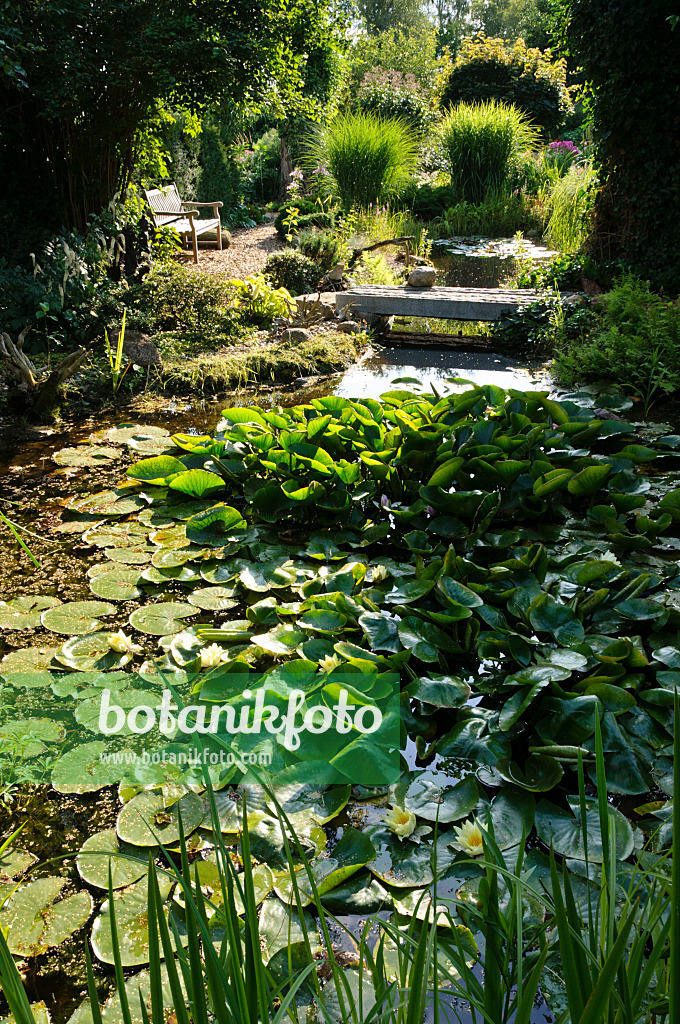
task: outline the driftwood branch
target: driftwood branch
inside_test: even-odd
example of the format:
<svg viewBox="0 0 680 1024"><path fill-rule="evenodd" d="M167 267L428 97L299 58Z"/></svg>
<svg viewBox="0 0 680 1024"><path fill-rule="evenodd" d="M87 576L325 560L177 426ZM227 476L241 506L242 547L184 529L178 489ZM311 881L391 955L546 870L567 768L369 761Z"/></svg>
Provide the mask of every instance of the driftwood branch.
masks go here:
<svg viewBox="0 0 680 1024"><path fill-rule="evenodd" d="M405 244L415 240L415 236L401 236L379 241L370 245L359 248L353 250L353 253L349 263L350 269L358 261L363 254L388 245L397 244Z"/></svg>
<svg viewBox="0 0 680 1024"><path fill-rule="evenodd" d="M16 397L20 399L22 406L27 406L32 414L39 417L50 415L58 403L58 391L64 381L73 376L80 368L89 354L89 348L80 347L66 356L51 372L41 375L32 362L23 351L23 342L30 327L26 327L18 336L16 342L5 332L0 333L0 358L4 362L17 381Z"/></svg>
<svg viewBox="0 0 680 1024"><path fill-rule="evenodd" d="M0 355L4 358L17 381L18 386L28 389L36 388L36 368L23 351L23 342L30 327L26 326L18 336L15 343L7 332L0 333Z"/></svg>

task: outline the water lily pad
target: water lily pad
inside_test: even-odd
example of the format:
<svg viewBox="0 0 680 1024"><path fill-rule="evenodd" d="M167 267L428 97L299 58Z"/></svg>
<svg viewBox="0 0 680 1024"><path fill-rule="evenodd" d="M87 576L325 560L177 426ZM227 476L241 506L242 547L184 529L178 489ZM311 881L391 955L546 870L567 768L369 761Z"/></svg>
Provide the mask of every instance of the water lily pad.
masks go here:
<svg viewBox="0 0 680 1024"><path fill-rule="evenodd" d="M122 453L116 448L90 444L77 447L67 447L60 450L53 455L53 459L59 466L74 467L93 467L110 465L115 461L119 461Z"/></svg>
<svg viewBox="0 0 680 1024"><path fill-rule="evenodd" d="M193 468L173 477L169 484L169 489L194 498L213 498L226 491L226 484L222 477L203 469Z"/></svg>
<svg viewBox="0 0 680 1024"><path fill-rule="evenodd" d="M268 963L277 951L305 939L300 916L297 911L285 904L279 899L272 897L264 901L260 912L259 929L264 963ZM307 932L312 953L319 951L321 944L315 920L308 911L303 911L304 922Z"/></svg>
<svg viewBox="0 0 680 1024"><path fill-rule="evenodd" d="M100 574L90 582L90 589L95 595L108 601L127 601L136 599L141 596L141 592L136 584L140 578L140 571L133 569L117 568Z"/></svg>
<svg viewBox="0 0 680 1024"><path fill-rule="evenodd" d="M109 889L109 867L113 889L125 887L137 881L147 873L149 861L122 850L115 829L111 829L91 835L84 843L76 860L76 866L81 877L87 884L100 889Z"/></svg>
<svg viewBox="0 0 680 1024"><path fill-rule="evenodd" d="M404 801L405 806L419 817L428 821L451 822L467 816L477 804L480 794L475 777L469 776L451 787L440 786L425 775L423 775L413 781L407 790Z"/></svg>
<svg viewBox="0 0 680 1024"><path fill-rule="evenodd" d="M11 952L18 956L36 956L62 943L72 934L83 926L92 912L93 900L86 891L57 900L68 881L64 878L45 877L21 886L0 911L0 925L9 931L8 944Z"/></svg>
<svg viewBox="0 0 680 1024"><path fill-rule="evenodd" d="M65 736L64 726L59 720L37 718L12 719L5 722L0 728L0 748L6 753L12 751L14 755L26 759L38 756L46 751L45 743L57 743L62 742Z"/></svg>
<svg viewBox="0 0 680 1024"><path fill-rule="evenodd" d="M426 844L415 844L409 841L400 839L383 824L374 824L368 826L364 831L373 844L377 852L376 858L367 865L369 870L382 881L391 886L398 887L421 887L431 884L433 877L430 860L431 848Z"/></svg>
<svg viewBox="0 0 680 1024"><path fill-rule="evenodd" d="M193 516L187 521L186 532L188 539L200 545L220 546L232 539L238 540L247 525L241 513L226 504L218 504Z"/></svg>
<svg viewBox="0 0 680 1024"><path fill-rule="evenodd" d="M155 549L119 547L105 549L105 554L107 558L116 563L121 563L127 565L144 565L150 561L152 553Z"/></svg>
<svg viewBox="0 0 680 1024"><path fill-rule="evenodd" d="M110 745L102 741L94 741L80 744L65 753L56 764L52 774L52 784L55 790L60 793L82 794L93 792L119 781L125 765L110 763L106 759L110 752Z"/></svg>
<svg viewBox="0 0 680 1024"><path fill-rule="evenodd" d="M146 544L148 536L148 530L142 523L132 521L123 523L98 525L86 531L83 535L83 541L101 548L142 547Z"/></svg>
<svg viewBox="0 0 680 1024"><path fill-rule="evenodd" d="M267 803L273 814L277 814L276 803L288 815L303 812L319 824L324 824L336 817L347 804L350 794L350 786L333 786L327 787L304 783L273 787L272 796L267 796Z"/></svg>
<svg viewBox="0 0 680 1024"><path fill-rule="evenodd" d="M31 647L12 651L3 658L1 666L2 674L39 672L46 669L52 665L57 648L43 646L39 647Z"/></svg>
<svg viewBox="0 0 680 1024"><path fill-rule="evenodd" d="M202 823L206 813L205 805L201 797L192 792L187 793L177 802L166 808L164 796L158 792L144 791L125 804L119 813L116 828L119 837L124 841L136 846L145 847L176 842L179 838L179 815L181 814L184 831L187 836Z"/></svg>
<svg viewBox="0 0 680 1024"><path fill-rule="evenodd" d="M144 879L122 892L113 893L118 940L118 950L122 964L126 967L149 963L149 929L147 912L148 898L148 880ZM107 898L103 903L99 914L95 919L92 930L91 943L96 956L104 963L113 964L115 960L111 929L110 902ZM173 885L168 877L159 873L157 877L161 899L166 900ZM166 915L171 912L182 944L187 944L186 931L183 922L170 908L163 908ZM173 930L171 929L171 942L176 949Z"/></svg>
<svg viewBox="0 0 680 1024"><path fill-rule="evenodd" d="M570 810L560 807L546 800L541 800L536 809L535 825L538 836L547 846L552 845L557 854L580 861L585 858L583 827L578 797L569 797ZM589 798L586 802L586 824L589 862L594 863L601 863L603 858L602 839L597 801ZM615 826L615 842L617 859L624 860L633 852L634 843L632 827L618 809L608 806L608 813Z"/></svg>
<svg viewBox="0 0 680 1024"><path fill-rule="evenodd" d="M89 634L97 631L101 625L98 616L109 616L116 612L115 606L103 601L84 601L80 602L70 602L48 609L42 613L41 618L42 626L54 632L69 636Z"/></svg>
<svg viewBox="0 0 680 1024"><path fill-rule="evenodd" d="M55 655L55 659L63 666L80 672L93 671L104 671L121 668L130 662L131 654L118 652L112 649L109 643L109 633L100 632L82 636L76 636L65 642Z"/></svg>
<svg viewBox="0 0 680 1024"><path fill-rule="evenodd" d="M186 466L179 459L166 455L144 459L136 463L128 469L127 474L132 479L141 481L147 484L162 486L167 484L175 477L185 472Z"/></svg>
<svg viewBox="0 0 680 1024"><path fill-rule="evenodd" d="M163 636L178 632L185 627L182 620L197 614L199 610L191 604L183 602L163 602L143 606L133 611L128 619L132 626L142 632L150 635Z"/></svg>
<svg viewBox="0 0 680 1024"><path fill-rule="evenodd" d="M203 610L218 611L227 610L236 606L238 602L234 598L234 589L217 586L195 589L188 597L189 603Z"/></svg>
<svg viewBox="0 0 680 1024"><path fill-rule="evenodd" d="M35 855L18 848L10 846L0 856L0 883L5 883L15 879L26 872L38 859Z"/></svg>
<svg viewBox="0 0 680 1024"><path fill-rule="evenodd" d="M43 596L23 597L15 598L7 602L0 602L0 629L22 630L36 627L41 624L41 614L44 610L61 605L61 601L55 597Z"/></svg>

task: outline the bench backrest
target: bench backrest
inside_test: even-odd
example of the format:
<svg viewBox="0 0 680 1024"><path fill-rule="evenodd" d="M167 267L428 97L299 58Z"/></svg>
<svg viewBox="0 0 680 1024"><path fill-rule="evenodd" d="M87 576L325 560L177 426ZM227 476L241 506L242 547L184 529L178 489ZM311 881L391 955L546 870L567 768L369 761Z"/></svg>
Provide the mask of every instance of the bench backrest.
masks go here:
<svg viewBox="0 0 680 1024"><path fill-rule="evenodd" d="M182 202L177 187L174 183L161 188L144 190L144 193L152 212L155 223L159 226L168 221L176 219L177 215L183 212Z"/></svg>

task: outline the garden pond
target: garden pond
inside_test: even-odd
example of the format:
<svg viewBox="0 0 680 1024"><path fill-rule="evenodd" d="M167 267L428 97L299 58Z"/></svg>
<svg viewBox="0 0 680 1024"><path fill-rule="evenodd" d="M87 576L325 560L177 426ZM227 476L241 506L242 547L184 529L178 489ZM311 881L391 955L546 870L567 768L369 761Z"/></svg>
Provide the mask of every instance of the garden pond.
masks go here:
<svg viewBox="0 0 680 1024"><path fill-rule="evenodd" d="M247 793L264 958L269 960L301 934L284 858L285 837L273 800L231 765L209 769L220 821L208 812L203 773L194 764L144 763L142 738L127 732L105 746L126 754L123 764L102 761L96 717L105 688L127 709L172 683L179 697L208 707L238 701L244 674L276 701L301 686L309 707L322 705L339 681L350 678L358 699L381 708L387 678L400 678L402 757L399 780L376 788L325 770L334 752L322 749L311 763L289 758L271 738L239 738L241 755L265 748L272 757L273 792L312 861L326 910L351 924L378 910L402 919L431 912L421 898L439 874L438 900L454 899L461 928L481 882L474 842L461 842L463 824L490 828L509 865L524 842L535 885L548 880L551 843L579 895L592 888L605 845L596 808L595 739L599 723L616 858L623 863L642 850L661 865L669 842L673 692L680 678L680 436L664 426L629 423L630 399L581 393L553 400L546 380L504 362L479 369L450 352L429 372L412 352L398 366L382 351L325 395L324 388L167 412L147 423L97 423L18 444L0 479L3 512L21 527L38 567L7 531L3 536L0 799L3 838L22 827L0 859L1 922L14 955L25 959L29 995L48 1002L53 1022L93 1020L84 1004L84 936L91 943L102 999L112 984L112 936L107 894L110 867L124 967L143 972L150 956L145 910L149 850L161 864L179 853L180 813L188 850L220 918L213 860L216 827L238 861L241 799ZM184 937L182 898L169 882L161 894L166 917ZM542 989L549 1005L561 1008L557 954ZM527 928L544 929L535 905L526 911ZM578 801L578 764L584 765L586 797ZM446 377L463 375L474 382L446 389ZM111 1000L104 1021L120 1020L119 1002ZM405 815L401 831L387 815L391 805ZM314 929L314 905L309 899L304 921ZM157 750L182 748L177 736Z"/></svg>
<svg viewBox="0 0 680 1024"><path fill-rule="evenodd" d="M520 265L535 264L553 259L559 254L534 240L522 237L504 238L492 238L477 236L433 240L433 261L439 272L439 283L446 286L491 288L498 287L513 277Z"/></svg>

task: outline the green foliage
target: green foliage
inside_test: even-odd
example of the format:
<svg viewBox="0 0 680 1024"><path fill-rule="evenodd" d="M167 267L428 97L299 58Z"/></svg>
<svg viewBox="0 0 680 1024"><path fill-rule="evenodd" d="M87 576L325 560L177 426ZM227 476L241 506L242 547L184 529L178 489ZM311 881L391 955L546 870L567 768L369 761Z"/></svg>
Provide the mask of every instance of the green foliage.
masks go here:
<svg viewBox="0 0 680 1024"><path fill-rule="evenodd" d="M422 183L413 178L402 192L401 201L411 213L413 217L425 220L432 220L442 215L454 202L454 195L449 185L433 185L426 182Z"/></svg>
<svg viewBox="0 0 680 1024"><path fill-rule="evenodd" d="M248 316L258 320L270 320L278 316L288 316L294 307L289 291L283 286L275 282L274 288L266 280L264 275L252 275L242 280L236 279L229 282L241 304Z"/></svg>
<svg viewBox="0 0 680 1024"><path fill-rule="evenodd" d="M281 150L281 139L277 128L271 128L252 144L251 148L244 150L240 155L246 188L252 196L260 202L267 202L275 200L278 193Z"/></svg>
<svg viewBox="0 0 680 1024"><path fill-rule="evenodd" d="M129 184L138 152L144 152L150 124L157 119L160 102L204 110L224 101L257 105L270 95L274 80L282 103L296 99L302 86L299 64L315 42L331 33L324 0L289 5L283 10L266 2L255 8L226 9L220 0L206 0L199 7L186 0L169 10L151 7L143 0L123 0L110 6L93 5L84 0L35 4L28 0L1 6L0 36L13 38L13 58L26 76L5 75L0 86L0 168L6 198L19 207L22 202L41 204L44 189L53 208L47 228L67 220L70 227L85 230L90 214L102 210L115 192Z"/></svg>
<svg viewBox="0 0 680 1024"><path fill-rule="evenodd" d="M410 126L402 120L382 118L374 114L364 112L355 114L341 114L330 123L321 127L310 140L306 161L311 168L322 164L328 171L332 188L347 210L356 205L365 209L371 204L399 196L414 170L417 154L416 138Z"/></svg>
<svg viewBox="0 0 680 1024"><path fill-rule="evenodd" d="M516 351L525 351L537 358L546 358L568 346L577 346L585 342L597 318L596 313L585 305L564 304L557 295L503 315L492 325L492 334L504 344ZM550 287L555 282L546 280L544 287Z"/></svg>
<svg viewBox="0 0 680 1024"><path fill-rule="evenodd" d="M323 274L318 263L300 251L291 249L275 253L267 258L264 269L265 276L277 287L285 288L294 295L304 294L313 290Z"/></svg>
<svg viewBox="0 0 680 1024"><path fill-rule="evenodd" d="M554 5L566 28L566 46L593 89L593 130L596 152L596 166L601 184L595 207L594 233L589 246L595 260L621 259L639 267L640 274L676 293L680 288L680 149L678 145L677 96L680 85L680 64L677 58L678 37L668 19L670 5L662 0L653 0L641 6L631 0L611 5L608 0L560 0Z"/></svg>
<svg viewBox="0 0 680 1024"><path fill-rule="evenodd" d="M541 221L535 214L524 195L518 192L508 195L488 194L479 205L463 201L450 206L428 226L434 239L470 234L491 237L510 236L531 229L540 229Z"/></svg>
<svg viewBox="0 0 680 1024"><path fill-rule="evenodd" d="M349 81L350 99L355 97L366 74L376 67L380 67L387 71L397 71L404 75L413 74L421 86L430 96L435 95L441 86L442 74L447 64L438 54L437 34L431 24L408 28L407 32L393 24L377 35L358 35L349 53L350 77Z"/></svg>
<svg viewBox="0 0 680 1024"><path fill-rule="evenodd" d="M375 114L383 118L392 118L404 120L417 132L422 135L432 125L436 115L427 96L412 73L403 74L398 71L389 71L377 66L364 75L358 94L358 101L361 109Z"/></svg>
<svg viewBox="0 0 680 1024"><path fill-rule="evenodd" d="M471 17L481 28L486 35L513 42L522 38L530 47L539 47L543 49L551 45L551 35L550 0L472 0L471 9Z"/></svg>
<svg viewBox="0 0 680 1024"><path fill-rule="evenodd" d="M274 222L274 226L282 239L286 234L285 223L289 217L293 205L299 212L296 223L297 230L302 231L310 228L331 229L335 226L335 217L332 211L323 210L318 204L307 199L303 198L294 202L288 201L280 207Z"/></svg>
<svg viewBox="0 0 680 1024"><path fill-rule="evenodd" d="M324 276L337 263L341 261L344 249L344 244L338 236L329 232L311 230L302 232L298 236L296 243L298 251L318 265L320 276Z"/></svg>
<svg viewBox="0 0 680 1024"><path fill-rule="evenodd" d="M441 136L451 172L452 188L461 201L478 205L489 196L502 194L507 185L510 161L514 154L536 146L538 133L527 117L515 106L491 99L482 103L460 103L448 112L441 125Z"/></svg>
<svg viewBox="0 0 680 1024"><path fill-rule="evenodd" d="M551 215L547 227L546 236L550 245L567 254L575 252L583 247L591 230L592 214L598 180L595 171L589 165L571 166L566 174L555 182L550 194Z"/></svg>
<svg viewBox="0 0 680 1024"><path fill-rule="evenodd" d="M510 48L499 38L488 38L481 34L463 42L442 96L442 106L452 106L462 102L473 103L495 100L514 105L520 109L548 135L555 135L572 106L566 84L566 64L564 60L553 61L550 52L527 47L520 38Z"/></svg>
<svg viewBox="0 0 680 1024"><path fill-rule="evenodd" d="M379 285L397 285L397 278L393 270L389 267L383 254L377 253L364 253L351 274L358 285L372 284Z"/></svg>
<svg viewBox="0 0 680 1024"><path fill-rule="evenodd" d="M654 398L677 391L680 387L680 311L677 305L651 292L647 283L628 274L601 298L602 309L588 337L582 341L568 341L556 355L555 368L559 378L567 383L578 381L606 380L613 385L640 396L648 406Z"/></svg>
<svg viewBox="0 0 680 1024"><path fill-rule="evenodd" d="M423 29L428 23L427 18L423 11L420 0L358 0L357 7L369 34L374 36L396 27L403 29L407 32L411 29Z"/></svg>

